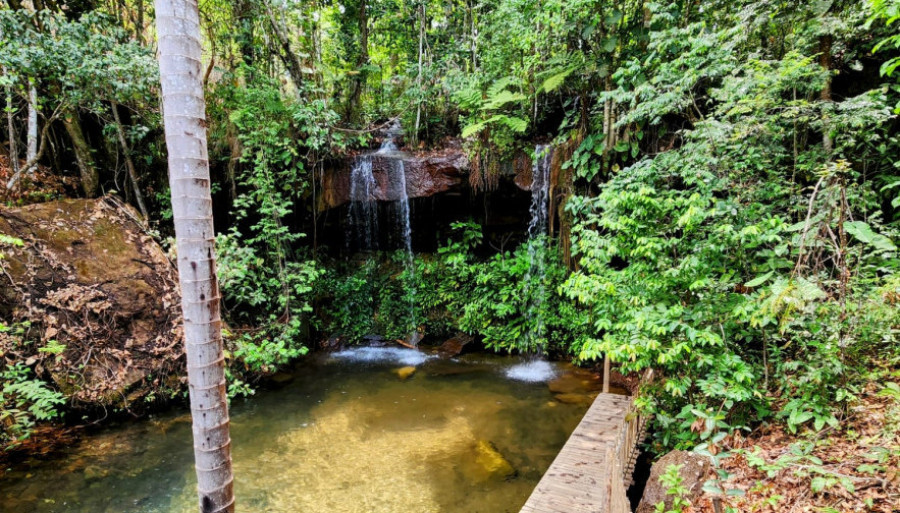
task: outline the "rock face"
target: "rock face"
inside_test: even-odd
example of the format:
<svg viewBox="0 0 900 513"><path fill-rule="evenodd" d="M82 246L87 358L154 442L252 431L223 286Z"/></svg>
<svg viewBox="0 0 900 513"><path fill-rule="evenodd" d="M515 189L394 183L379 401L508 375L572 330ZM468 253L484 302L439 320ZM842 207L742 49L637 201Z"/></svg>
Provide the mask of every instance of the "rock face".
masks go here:
<svg viewBox="0 0 900 513"><path fill-rule="evenodd" d="M458 333L457 335L444 342L438 349L438 354L443 358L451 358L460 355L467 344L471 343L474 340L473 337L464 333Z"/></svg>
<svg viewBox="0 0 900 513"><path fill-rule="evenodd" d="M666 495L666 487L660 483L660 478L670 465L683 465L680 470L680 474L683 480L682 485L689 491L686 499L692 501L698 497L706 480L710 465L708 458L692 452L676 450L668 453L653 464L650 476L643 493L641 501L635 513L654 513L656 504L660 502L665 502L667 511L672 506L672 497Z"/></svg>
<svg viewBox="0 0 900 513"><path fill-rule="evenodd" d="M0 274L0 319L8 323L30 320L32 325L27 335L31 348L12 347L13 341L0 335L0 351L15 355L32 364L38 375L51 378L75 404L126 404L156 388L180 388L178 376L183 368L180 323L181 314L176 272L159 245L139 228L134 211L111 198L96 200L66 200L10 209L0 207L0 232L24 240L24 248L3 248L6 275ZM36 350L53 339L65 347L58 355Z"/></svg>
<svg viewBox="0 0 900 513"><path fill-rule="evenodd" d="M437 152L427 152L412 154L371 155L372 163L372 171L376 184L374 197L380 201L395 201L400 199L399 194L400 189L395 182L398 178L391 171L397 158L403 161L406 183L406 192L409 198L427 197L443 192L463 189L467 184L469 165L468 159L461 148L450 147ZM350 171L354 164L352 159L334 169L327 170L323 177L323 188L319 204L319 210L326 210L350 202Z"/></svg>

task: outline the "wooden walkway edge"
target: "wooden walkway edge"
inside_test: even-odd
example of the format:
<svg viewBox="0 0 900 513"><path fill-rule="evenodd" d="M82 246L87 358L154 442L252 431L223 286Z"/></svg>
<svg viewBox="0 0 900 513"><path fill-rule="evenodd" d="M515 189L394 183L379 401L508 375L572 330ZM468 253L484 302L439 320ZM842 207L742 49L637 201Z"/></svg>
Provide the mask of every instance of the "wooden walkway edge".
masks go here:
<svg viewBox="0 0 900 513"><path fill-rule="evenodd" d="M643 424L632 412L632 402L630 397L605 393L601 393L594 401L523 507L520 513L625 513L631 511L625 492L630 480L636 445L642 436Z"/></svg>

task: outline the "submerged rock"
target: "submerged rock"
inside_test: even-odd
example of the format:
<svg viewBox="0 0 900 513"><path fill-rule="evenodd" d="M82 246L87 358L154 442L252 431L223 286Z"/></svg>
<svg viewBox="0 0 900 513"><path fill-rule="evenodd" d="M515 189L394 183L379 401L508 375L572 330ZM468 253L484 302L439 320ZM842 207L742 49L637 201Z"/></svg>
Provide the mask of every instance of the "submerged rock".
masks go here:
<svg viewBox="0 0 900 513"><path fill-rule="evenodd" d="M285 372L277 372L271 376L270 379L273 383L280 385L285 385L292 382L296 378L293 374Z"/></svg>
<svg viewBox="0 0 900 513"><path fill-rule="evenodd" d="M52 379L75 403L126 405L152 391L167 385L165 377L183 371L180 300L175 269L160 247L136 221L137 213L116 199L108 197L96 200L65 200L9 209L0 207L0 232L24 240L24 248L4 248L4 266L14 286L0 286L0 318L7 322L31 321L39 342L29 349L8 347L8 351L24 361L32 358L37 375ZM55 354L35 352L51 340L58 341L59 352ZM0 350L4 350L4 340L0 336Z"/></svg>
<svg viewBox="0 0 900 513"><path fill-rule="evenodd" d="M711 464L708 458L689 451L675 450L666 454L652 465L651 472L638 507L635 513L652 513L656 511L656 505L661 502L665 503L664 511L668 511L672 507L673 496L665 494L667 487L660 482L660 478L670 465L682 465L679 472L683 480L682 485L688 492L686 499L692 501L698 497L701 491Z"/></svg>
<svg viewBox="0 0 900 513"><path fill-rule="evenodd" d="M591 394L569 393L562 393L554 396L557 401L564 404L583 405L590 405L596 397L596 393Z"/></svg>
<svg viewBox="0 0 900 513"><path fill-rule="evenodd" d="M475 476L477 481L495 480L508 478L514 475L516 471L506 458L499 452L493 443L487 440L479 440L476 444L475 451L476 455L475 460L479 472Z"/></svg>
<svg viewBox="0 0 900 513"><path fill-rule="evenodd" d="M405 380L411 377L416 371L416 366L406 366L393 370L393 373L397 375L401 380Z"/></svg>
<svg viewBox="0 0 900 513"><path fill-rule="evenodd" d="M563 374L548 383L548 387L550 391L556 394L585 394L600 391L602 387L602 383L596 375L588 370L572 367Z"/></svg>
<svg viewBox="0 0 900 513"><path fill-rule="evenodd" d="M91 465L86 467L83 472L85 479L90 481L100 479L107 476L110 472L107 470L95 465Z"/></svg>

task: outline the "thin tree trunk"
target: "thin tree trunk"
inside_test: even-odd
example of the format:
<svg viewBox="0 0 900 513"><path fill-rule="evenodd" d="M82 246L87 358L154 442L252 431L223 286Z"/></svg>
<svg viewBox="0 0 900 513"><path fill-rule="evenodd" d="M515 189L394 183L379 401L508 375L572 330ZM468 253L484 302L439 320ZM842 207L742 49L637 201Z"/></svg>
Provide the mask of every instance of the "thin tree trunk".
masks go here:
<svg viewBox="0 0 900 513"><path fill-rule="evenodd" d="M419 17L419 36L418 59L418 72L416 81L417 87L417 94L422 95L423 56L425 31L425 8L423 2L417 10ZM415 126L413 134L414 143L418 143L418 137L420 125L422 106L422 99L420 95L417 104L417 108Z"/></svg>
<svg viewBox="0 0 900 513"><path fill-rule="evenodd" d="M38 151L38 120L37 91L35 86L31 84L29 88L28 116L27 135L27 141L26 162L34 161Z"/></svg>
<svg viewBox="0 0 900 513"><path fill-rule="evenodd" d="M234 509L233 478L231 466L231 446L220 313L220 298L216 275L215 248L206 129L205 103L202 76L200 28L197 0L155 0L165 130L171 192L184 320L184 334L193 429L195 462L201 513L232 513Z"/></svg>
<svg viewBox="0 0 900 513"><path fill-rule="evenodd" d="M79 168L83 191L87 197L94 197L98 191L99 185L99 173L94 165L89 145L84 135L79 119L77 111L71 109L63 116L63 123L72 141L76 157L77 164Z"/></svg>
<svg viewBox="0 0 900 513"><path fill-rule="evenodd" d="M111 101L111 108L116 125L117 136L125 161L131 185L135 195L135 199L145 222L149 219L149 215L145 205L138 181L136 170L132 160L118 111L118 105L116 101Z"/></svg>
<svg viewBox="0 0 900 513"><path fill-rule="evenodd" d="M38 150L32 159L28 160L24 166L19 169L16 173L12 175L6 185L6 189L13 189L22 175L31 171L42 157L46 149L48 137L49 129L58 116L58 110L51 118L47 119L41 131L40 142Z"/></svg>
<svg viewBox="0 0 900 513"><path fill-rule="evenodd" d="M359 54L357 64L358 71L354 78L353 84L349 101L347 116L350 120L355 120L358 113L362 95L367 79L367 72L362 68L369 63L368 44L368 17L366 0L360 0L358 19L358 28L360 32L359 49Z"/></svg>
<svg viewBox="0 0 900 513"><path fill-rule="evenodd" d="M291 47L290 42L286 28L282 25L281 21L276 19L267 0L264 4L274 33L280 44L282 51L279 55L299 93L303 85L302 69L302 65L298 57Z"/></svg>
<svg viewBox="0 0 900 513"><path fill-rule="evenodd" d="M831 74L832 60L832 36L829 34L821 37L820 42L820 64L827 74L824 85L819 96L823 102L832 102L831 86L832 80ZM826 153L830 155L833 150L833 140L827 120L827 116L823 116L823 147Z"/></svg>
<svg viewBox="0 0 900 513"><path fill-rule="evenodd" d="M472 71L475 72L478 70L477 60L478 42L478 32L476 23L477 7L478 7L477 0L473 0L474 5L472 6L471 13L471 47Z"/></svg>
<svg viewBox="0 0 900 513"><path fill-rule="evenodd" d="M19 170L18 151L14 119L14 113L12 87L7 84L5 88L6 98L6 110L8 127L9 149L9 161L12 175L16 176ZM4 67L1 71L5 75L7 71ZM0 30L0 37L3 36L2 30Z"/></svg>
<svg viewBox="0 0 900 513"><path fill-rule="evenodd" d="M138 41L142 46L144 43L144 0L137 0L137 11L136 32L136 36Z"/></svg>

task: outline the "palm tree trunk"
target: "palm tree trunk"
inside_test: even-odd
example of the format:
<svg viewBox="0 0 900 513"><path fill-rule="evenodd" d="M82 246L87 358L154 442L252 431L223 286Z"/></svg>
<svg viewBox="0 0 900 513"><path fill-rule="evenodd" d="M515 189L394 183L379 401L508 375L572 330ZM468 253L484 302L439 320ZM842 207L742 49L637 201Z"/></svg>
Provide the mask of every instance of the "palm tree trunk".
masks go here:
<svg viewBox="0 0 900 513"><path fill-rule="evenodd" d="M234 512L234 503L228 411L220 314L220 298L216 275L213 226L201 58L202 48L197 0L155 0L164 126L168 153L169 174L184 319L184 333L193 429L195 462L201 513Z"/></svg>

